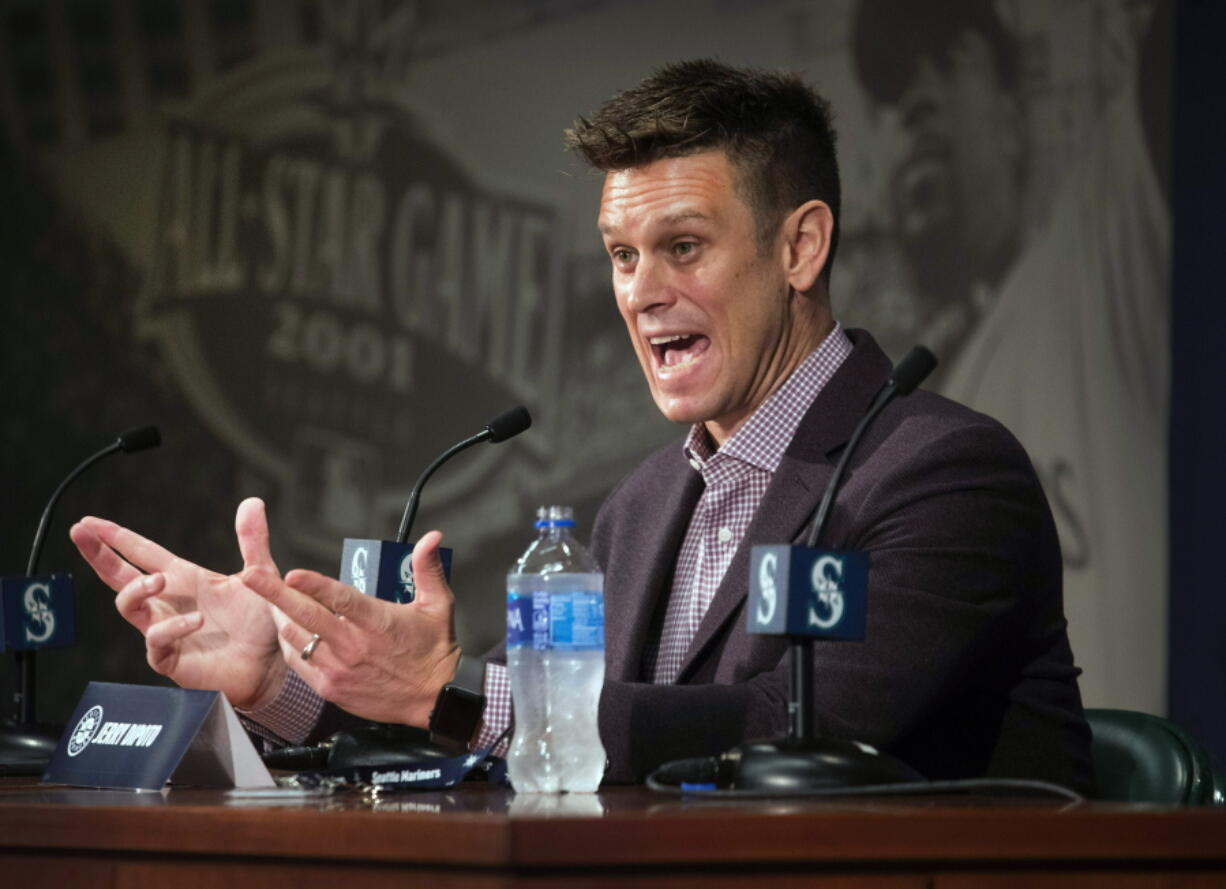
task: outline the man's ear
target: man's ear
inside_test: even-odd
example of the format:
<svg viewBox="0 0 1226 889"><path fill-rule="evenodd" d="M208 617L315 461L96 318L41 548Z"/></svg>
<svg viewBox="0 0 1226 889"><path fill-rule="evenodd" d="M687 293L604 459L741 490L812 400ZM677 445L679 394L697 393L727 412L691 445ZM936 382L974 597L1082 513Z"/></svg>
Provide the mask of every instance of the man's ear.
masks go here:
<svg viewBox="0 0 1226 889"><path fill-rule="evenodd" d="M802 204L790 213L783 223L785 272L792 289L800 293L806 293L813 289L825 266L829 254L834 225L832 210L825 202L814 199Z"/></svg>

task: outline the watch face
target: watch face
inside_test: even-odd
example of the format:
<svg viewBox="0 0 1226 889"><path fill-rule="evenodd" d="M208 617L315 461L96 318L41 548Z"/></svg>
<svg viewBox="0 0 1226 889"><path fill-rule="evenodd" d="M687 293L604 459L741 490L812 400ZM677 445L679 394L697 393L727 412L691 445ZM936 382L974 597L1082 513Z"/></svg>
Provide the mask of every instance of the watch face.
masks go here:
<svg viewBox="0 0 1226 889"><path fill-rule="evenodd" d="M441 691L430 719L430 733L452 742L466 745L474 734L480 722L484 707L485 700L483 695L455 685L447 685Z"/></svg>

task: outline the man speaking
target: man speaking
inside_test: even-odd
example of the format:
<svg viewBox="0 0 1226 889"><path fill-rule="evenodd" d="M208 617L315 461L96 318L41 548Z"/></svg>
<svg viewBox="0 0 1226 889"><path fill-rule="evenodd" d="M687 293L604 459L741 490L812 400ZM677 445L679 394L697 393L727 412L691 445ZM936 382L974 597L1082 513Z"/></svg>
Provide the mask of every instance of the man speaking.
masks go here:
<svg viewBox="0 0 1226 889"><path fill-rule="evenodd" d="M798 78L696 60L666 67L574 125L567 142L605 175L598 227L611 262L614 296L656 404L667 418L690 427L683 441L649 457L604 503L593 529L592 550L606 572L606 679L600 703L600 731L610 762L606 781L638 781L664 760L720 752L746 739L778 736L786 730L786 640L745 633L749 548L801 539L848 438L892 368L868 333L844 330L833 318L828 284L838 241L840 186L829 107ZM815 645L813 702L818 735L871 742L934 779L979 776L1045 779L1084 791L1090 787L1088 739L1062 612L1059 548L1049 509L1025 452L1000 424L936 395L920 392L889 405L861 441L826 525L822 545L870 553L866 641ZM237 530L245 571L225 577L186 562L126 529L91 517L72 527L72 539L103 580L118 592L117 607L145 636L150 666L185 686L220 690L268 735L295 742L322 736L354 717L423 726L461 661L453 624L454 599L438 564L439 533L425 534L413 554L418 598L409 606L382 602L311 571L280 576L271 558L262 503L250 499L239 506ZM483 738L494 737L511 719L507 678L495 651L486 666Z"/></svg>

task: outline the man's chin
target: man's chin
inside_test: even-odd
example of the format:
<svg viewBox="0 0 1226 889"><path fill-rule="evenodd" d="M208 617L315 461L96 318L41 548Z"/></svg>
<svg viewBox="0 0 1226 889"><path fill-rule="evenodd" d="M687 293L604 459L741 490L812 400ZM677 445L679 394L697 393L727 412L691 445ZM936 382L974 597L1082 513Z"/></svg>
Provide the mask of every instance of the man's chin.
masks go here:
<svg viewBox="0 0 1226 889"><path fill-rule="evenodd" d="M690 425L708 420L707 411L692 399L684 396L671 396L653 392L653 398L658 409L667 420L679 424Z"/></svg>

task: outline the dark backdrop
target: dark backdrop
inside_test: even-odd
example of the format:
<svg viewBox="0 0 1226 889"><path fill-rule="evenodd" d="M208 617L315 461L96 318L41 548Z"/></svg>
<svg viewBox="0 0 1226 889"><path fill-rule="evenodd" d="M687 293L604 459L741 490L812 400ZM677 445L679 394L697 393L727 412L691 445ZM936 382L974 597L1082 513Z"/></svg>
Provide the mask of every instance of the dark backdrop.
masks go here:
<svg viewBox="0 0 1226 889"><path fill-rule="evenodd" d="M1226 493L1226 429L1219 386L1222 342L1226 332L1226 303L1222 295L1221 245L1226 233L1221 209L1226 203L1226 111L1221 90L1204 88L1221 76L1221 39L1226 33L1226 6L1204 0L1189 0L1180 4L1177 31L1175 163L1173 210L1175 236L1172 347L1173 382L1171 432L1171 715L1213 749L1220 768L1226 761L1226 695L1222 692L1226 671L1226 595L1223 590L1221 556L1226 530L1223 514Z"/></svg>

